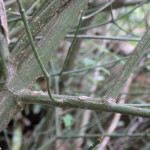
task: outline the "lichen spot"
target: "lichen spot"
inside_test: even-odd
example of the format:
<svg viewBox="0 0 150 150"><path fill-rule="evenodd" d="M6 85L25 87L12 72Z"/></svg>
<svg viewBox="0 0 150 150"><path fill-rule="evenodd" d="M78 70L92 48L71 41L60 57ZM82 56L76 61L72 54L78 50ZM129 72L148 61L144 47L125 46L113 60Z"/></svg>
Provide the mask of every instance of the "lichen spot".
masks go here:
<svg viewBox="0 0 150 150"><path fill-rule="evenodd" d="M31 95L34 96L38 94L38 91L33 91Z"/></svg>
<svg viewBox="0 0 150 150"><path fill-rule="evenodd" d="M110 98L106 101L111 104L115 104L116 102L117 101L113 98Z"/></svg>
<svg viewBox="0 0 150 150"><path fill-rule="evenodd" d="M85 100L90 97L84 96L79 96L79 99L81 100Z"/></svg>

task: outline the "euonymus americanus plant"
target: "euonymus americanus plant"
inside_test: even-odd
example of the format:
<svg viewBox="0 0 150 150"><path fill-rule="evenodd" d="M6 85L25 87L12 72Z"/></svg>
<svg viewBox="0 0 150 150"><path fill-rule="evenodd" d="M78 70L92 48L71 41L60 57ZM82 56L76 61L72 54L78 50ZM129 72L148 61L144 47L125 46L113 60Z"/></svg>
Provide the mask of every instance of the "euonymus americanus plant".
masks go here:
<svg viewBox="0 0 150 150"><path fill-rule="evenodd" d="M35 43L39 54L43 64L45 66L57 49L60 43L64 38L66 34L71 27L75 22L83 9L85 9L88 1L86 0L82 1L78 0L77 1L71 0L57 0L51 1L47 0L39 9L33 16L30 23L30 26L32 33L33 38L34 37L42 34L43 38ZM30 89L35 81L41 74L41 69L35 58L34 54L31 49L30 42L27 36L26 32L24 32L17 42L13 48L11 53L9 57L9 61L13 67L13 71L10 76L10 78L7 78L6 83L3 88L3 90L0 95L1 103L0 108L1 112L0 123L0 130L9 122L10 118L24 106L17 95L26 89ZM1 42L5 42L4 46L1 47L1 51L5 51L5 45L7 49L6 39L1 32Z"/></svg>
<svg viewBox="0 0 150 150"><path fill-rule="evenodd" d="M131 73L142 56L144 52L150 45L150 29L148 28L143 37L138 44L135 49L133 53L129 58L117 78L114 85L109 89L104 98L91 98L84 96L73 96L53 95L54 99L58 100L57 102L50 99L47 93L34 91L29 90L33 85L36 79L41 75L42 71L37 61L30 45L30 41L25 31L16 43L12 50L10 54L8 54L8 47L5 36L1 30L0 36L0 40L1 44L0 47L1 55L3 62L3 68L5 71L7 76L2 90L0 94L0 131L7 125L11 118L27 104L38 104L50 106L65 107L79 108L95 110L100 110L112 112L116 112L145 117L150 117L150 110L146 109L116 104L115 100L125 82ZM33 38L41 34L43 38L35 42L37 50L44 67L56 51L60 43L64 38L66 34L75 22L81 13L86 7L88 0L55 0L51 1L47 0L44 3L34 15L30 22L30 26L32 33Z"/></svg>

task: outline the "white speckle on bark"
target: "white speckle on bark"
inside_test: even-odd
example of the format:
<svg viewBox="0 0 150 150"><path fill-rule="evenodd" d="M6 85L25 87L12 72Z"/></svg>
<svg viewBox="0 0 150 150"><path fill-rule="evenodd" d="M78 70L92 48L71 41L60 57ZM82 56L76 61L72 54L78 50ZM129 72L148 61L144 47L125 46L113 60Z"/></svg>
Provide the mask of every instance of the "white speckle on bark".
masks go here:
<svg viewBox="0 0 150 150"><path fill-rule="evenodd" d="M106 101L111 104L116 104L116 99L112 98L110 98Z"/></svg>
<svg viewBox="0 0 150 150"><path fill-rule="evenodd" d="M79 96L80 101L81 100L84 100L90 97L84 96Z"/></svg>

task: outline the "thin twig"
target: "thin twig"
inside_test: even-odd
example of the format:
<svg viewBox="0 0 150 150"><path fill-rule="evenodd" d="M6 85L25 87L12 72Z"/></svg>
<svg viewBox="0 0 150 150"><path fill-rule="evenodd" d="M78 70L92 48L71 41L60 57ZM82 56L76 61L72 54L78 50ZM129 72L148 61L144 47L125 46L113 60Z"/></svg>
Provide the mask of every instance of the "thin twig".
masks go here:
<svg viewBox="0 0 150 150"><path fill-rule="evenodd" d="M70 47L65 60L64 64L60 73L60 77L64 71L67 64L70 56L72 52L72 50L77 38L77 34L78 35L81 24L82 20L83 11L82 10L79 22L75 35L74 34L73 40Z"/></svg>
<svg viewBox="0 0 150 150"><path fill-rule="evenodd" d="M125 14L124 14L117 18L112 21L112 20L104 22L99 24L95 24L85 27L80 28L80 31L82 31L94 28L98 27L111 23L115 22L129 15L130 14L134 13L132 12L134 11L138 8L142 6L144 3L145 2L142 2L136 6L128 12ZM77 31L74 29L69 32L71 33Z"/></svg>
<svg viewBox="0 0 150 150"><path fill-rule="evenodd" d="M110 67L116 63L120 63L118 62L123 61L129 58L129 56L128 56L115 60L111 61L108 63L97 65L92 66L79 69L72 70L63 72L62 73L61 75L63 76L66 75L70 75L71 74L84 72L92 70L96 68L106 67ZM51 76L60 76L60 73L53 73L51 74L49 75ZM43 77L44 77L44 75L40 76Z"/></svg>
<svg viewBox="0 0 150 150"><path fill-rule="evenodd" d="M24 23L27 34L31 44L31 46L37 61L39 63L40 67L44 74L46 78L47 82L47 88L50 99L54 100L52 101L58 101L54 99L51 93L50 86L50 82L49 80L50 76L48 72L47 72L37 51L37 49L34 42L30 27L29 28L29 24L26 18L25 10L24 9L22 5L21 0L17 0L17 1L19 8L20 13L22 17L22 19Z"/></svg>
<svg viewBox="0 0 150 150"><path fill-rule="evenodd" d="M97 39L110 40L125 41L135 41L136 42L140 41L141 38L137 38L125 37L120 37L108 36L104 36L90 35L77 35L77 37L75 38L82 39ZM72 38L75 36L68 34L66 36L67 40L68 38Z"/></svg>
<svg viewBox="0 0 150 150"><path fill-rule="evenodd" d="M82 17L82 20L85 20L90 18L97 14L103 10L114 2L116 0L111 0L111 1L107 3L99 9L92 13L86 16Z"/></svg>

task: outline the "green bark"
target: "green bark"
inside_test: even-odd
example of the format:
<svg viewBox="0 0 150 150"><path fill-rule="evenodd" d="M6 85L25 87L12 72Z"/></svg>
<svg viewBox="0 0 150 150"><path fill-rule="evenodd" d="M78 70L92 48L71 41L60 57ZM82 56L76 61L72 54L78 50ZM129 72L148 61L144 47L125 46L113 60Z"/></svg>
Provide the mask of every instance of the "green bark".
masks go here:
<svg viewBox="0 0 150 150"><path fill-rule="evenodd" d="M110 101L109 104L103 102L103 99L97 98L92 98L85 96L76 96L58 95L52 95L58 100L60 100L57 103L51 100L49 100L49 98L47 94L43 92L39 92L27 90L25 90L18 94L18 97L20 97L22 102L29 104L37 104L49 106L54 106L66 108L77 108L94 110L98 110L110 112L114 112L131 115L144 117L149 118L150 116L150 110L136 107L127 106L119 104L114 103Z"/></svg>

